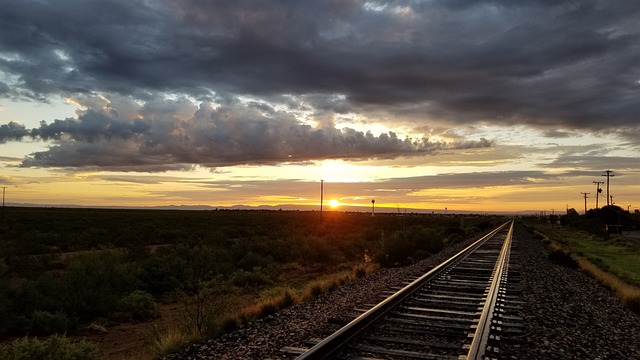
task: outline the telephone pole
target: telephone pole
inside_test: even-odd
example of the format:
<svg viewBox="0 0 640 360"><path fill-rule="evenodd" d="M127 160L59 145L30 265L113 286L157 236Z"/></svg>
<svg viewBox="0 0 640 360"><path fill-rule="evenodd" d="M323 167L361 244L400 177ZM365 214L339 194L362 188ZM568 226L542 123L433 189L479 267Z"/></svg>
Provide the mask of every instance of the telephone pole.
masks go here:
<svg viewBox="0 0 640 360"><path fill-rule="evenodd" d="M2 219L4 219L5 200L5 198L6 186L3 186L2 189Z"/></svg>
<svg viewBox="0 0 640 360"><path fill-rule="evenodd" d="M596 184L596 189L597 187L596 194L596 203L595 208L598 209L598 203L599 193L603 192L599 185L604 183L604 181L593 181L594 184Z"/></svg>
<svg viewBox="0 0 640 360"><path fill-rule="evenodd" d="M607 173L600 176L606 176L606 184L607 190L606 194L607 198L607 206L611 205L610 204L610 196L609 192L610 188L610 177L614 177L616 175L614 175L612 170L606 170L605 173Z"/></svg>
<svg viewBox="0 0 640 360"><path fill-rule="evenodd" d="M583 192L581 192L582 195L583 193L584 199L584 212L586 215L587 211L587 195L591 193Z"/></svg>
<svg viewBox="0 0 640 360"><path fill-rule="evenodd" d="M324 190L323 188L324 180L321 180L321 189L320 206L320 220L322 226L323 220L323 194Z"/></svg>

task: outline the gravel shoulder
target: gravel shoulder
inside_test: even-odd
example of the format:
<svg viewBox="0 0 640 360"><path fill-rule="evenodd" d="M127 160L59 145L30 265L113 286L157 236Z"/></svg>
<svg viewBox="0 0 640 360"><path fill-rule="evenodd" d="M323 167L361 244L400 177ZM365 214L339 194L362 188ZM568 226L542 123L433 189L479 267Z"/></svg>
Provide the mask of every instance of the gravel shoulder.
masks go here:
<svg viewBox="0 0 640 360"><path fill-rule="evenodd" d="M517 225L514 235L518 245L522 267L525 324L527 332L520 347L509 352L514 359L640 359L640 316L622 307L621 302L589 277L578 270L572 270L550 262L547 257L545 247L521 226ZM393 286L401 286L404 280L422 273L445 260L462 249L475 239L468 239L422 261L410 266L382 270L372 275L343 286L332 292L251 323L241 329L218 338L195 343L164 359L170 360L187 359L289 359L294 357L283 353L279 350L286 346L304 346L304 342L311 338L321 338L338 329L337 320L350 320L350 316L356 316L354 308L365 308L380 301L379 294Z"/></svg>
<svg viewBox="0 0 640 360"><path fill-rule="evenodd" d="M579 270L573 270L548 261L546 249L539 240L534 239L522 226L518 226L514 234L519 241L521 256L525 303L524 309L525 323L528 329L527 340L528 346L521 350L518 359L640 359L640 316L623 307L621 301L594 280Z"/></svg>

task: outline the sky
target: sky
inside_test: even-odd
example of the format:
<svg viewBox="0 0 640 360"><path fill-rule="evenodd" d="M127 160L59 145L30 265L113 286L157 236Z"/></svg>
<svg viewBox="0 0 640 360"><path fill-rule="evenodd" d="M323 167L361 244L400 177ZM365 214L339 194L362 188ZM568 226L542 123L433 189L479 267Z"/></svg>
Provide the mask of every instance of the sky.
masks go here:
<svg viewBox="0 0 640 360"><path fill-rule="evenodd" d="M577 1L450 0L378 1L340 0L297 1L243 0L232 1L158 0L7 0L0 2L0 182L8 204L107 206L231 205L316 206L320 204L320 182L324 181L324 201L337 200L343 206L354 206L399 209L465 210L482 212L523 211L563 212L568 207L584 212L586 192L587 208L595 208L597 182L606 181L605 170L612 170L609 200L630 211L640 207L640 10L636 0ZM606 188L599 198L599 206L606 205Z"/></svg>

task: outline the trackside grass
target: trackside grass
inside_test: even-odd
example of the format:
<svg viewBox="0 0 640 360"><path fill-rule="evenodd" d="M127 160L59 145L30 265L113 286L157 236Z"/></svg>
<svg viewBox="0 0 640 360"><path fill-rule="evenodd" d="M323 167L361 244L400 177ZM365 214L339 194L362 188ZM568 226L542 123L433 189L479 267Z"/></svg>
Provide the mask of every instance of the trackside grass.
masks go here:
<svg viewBox="0 0 640 360"><path fill-rule="evenodd" d="M580 269L593 278L620 298L624 305L635 312L640 314L640 240L622 235L617 235L608 239L603 239L577 230L561 228L539 223L529 222L537 238L541 239L550 248L550 254L566 253L572 258Z"/></svg>
<svg viewBox="0 0 640 360"><path fill-rule="evenodd" d="M148 342L148 353L140 354L129 360L139 360L160 358L174 352L188 344L198 340L232 331L252 321L274 313L289 306L293 305L334 290L340 286L371 274L380 269L378 264L371 263L367 264L359 264L349 271L342 271L315 279L299 287L276 286L265 290L257 301L241 307L231 307L223 310L206 308L200 309L205 313L209 311L224 312L224 316L214 316L207 319L212 322L203 328L216 329L212 332L200 333L195 323L195 318L182 326L174 326L157 329L153 336Z"/></svg>

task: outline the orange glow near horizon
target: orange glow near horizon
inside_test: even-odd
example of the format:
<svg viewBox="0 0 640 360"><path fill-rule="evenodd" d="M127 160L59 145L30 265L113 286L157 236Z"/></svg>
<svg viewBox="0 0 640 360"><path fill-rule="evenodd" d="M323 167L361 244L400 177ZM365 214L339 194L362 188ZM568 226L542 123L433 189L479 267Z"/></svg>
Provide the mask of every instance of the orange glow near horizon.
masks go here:
<svg viewBox="0 0 640 360"><path fill-rule="evenodd" d="M24 205L125 206L204 206L221 207L242 206L257 207L264 206L309 209L320 205L320 182L305 175L314 171L322 172L322 166L287 165L287 177L278 177L282 172L282 167L237 166L213 174L207 169L197 169L191 172L167 172L160 174L149 174L91 171L67 173L45 169L15 167L16 160L8 157L3 175L7 205ZM349 211L370 211L372 198L376 199L375 208L382 212L409 212L413 210L494 212L511 211L515 212L536 211L558 212L570 207L582 212L585 200L579 194L592 188L592 176L573 177L570 183L563 179L556 181L531 181L520 184L503 184L492 186L463 182L456 184L419 182L409 170L395 178L388 178L388 167L383 167L373 181L349 182L324 182L324 203L327 209ZM632 176L615 177L614 190L615 202L624 208L634 209L639 188ZM590 195L587 204L589 208L595 207L595 197ZM355 174L360 169L355 165L344 173ZM601 194L600 203L607 203Z"/></svg>

